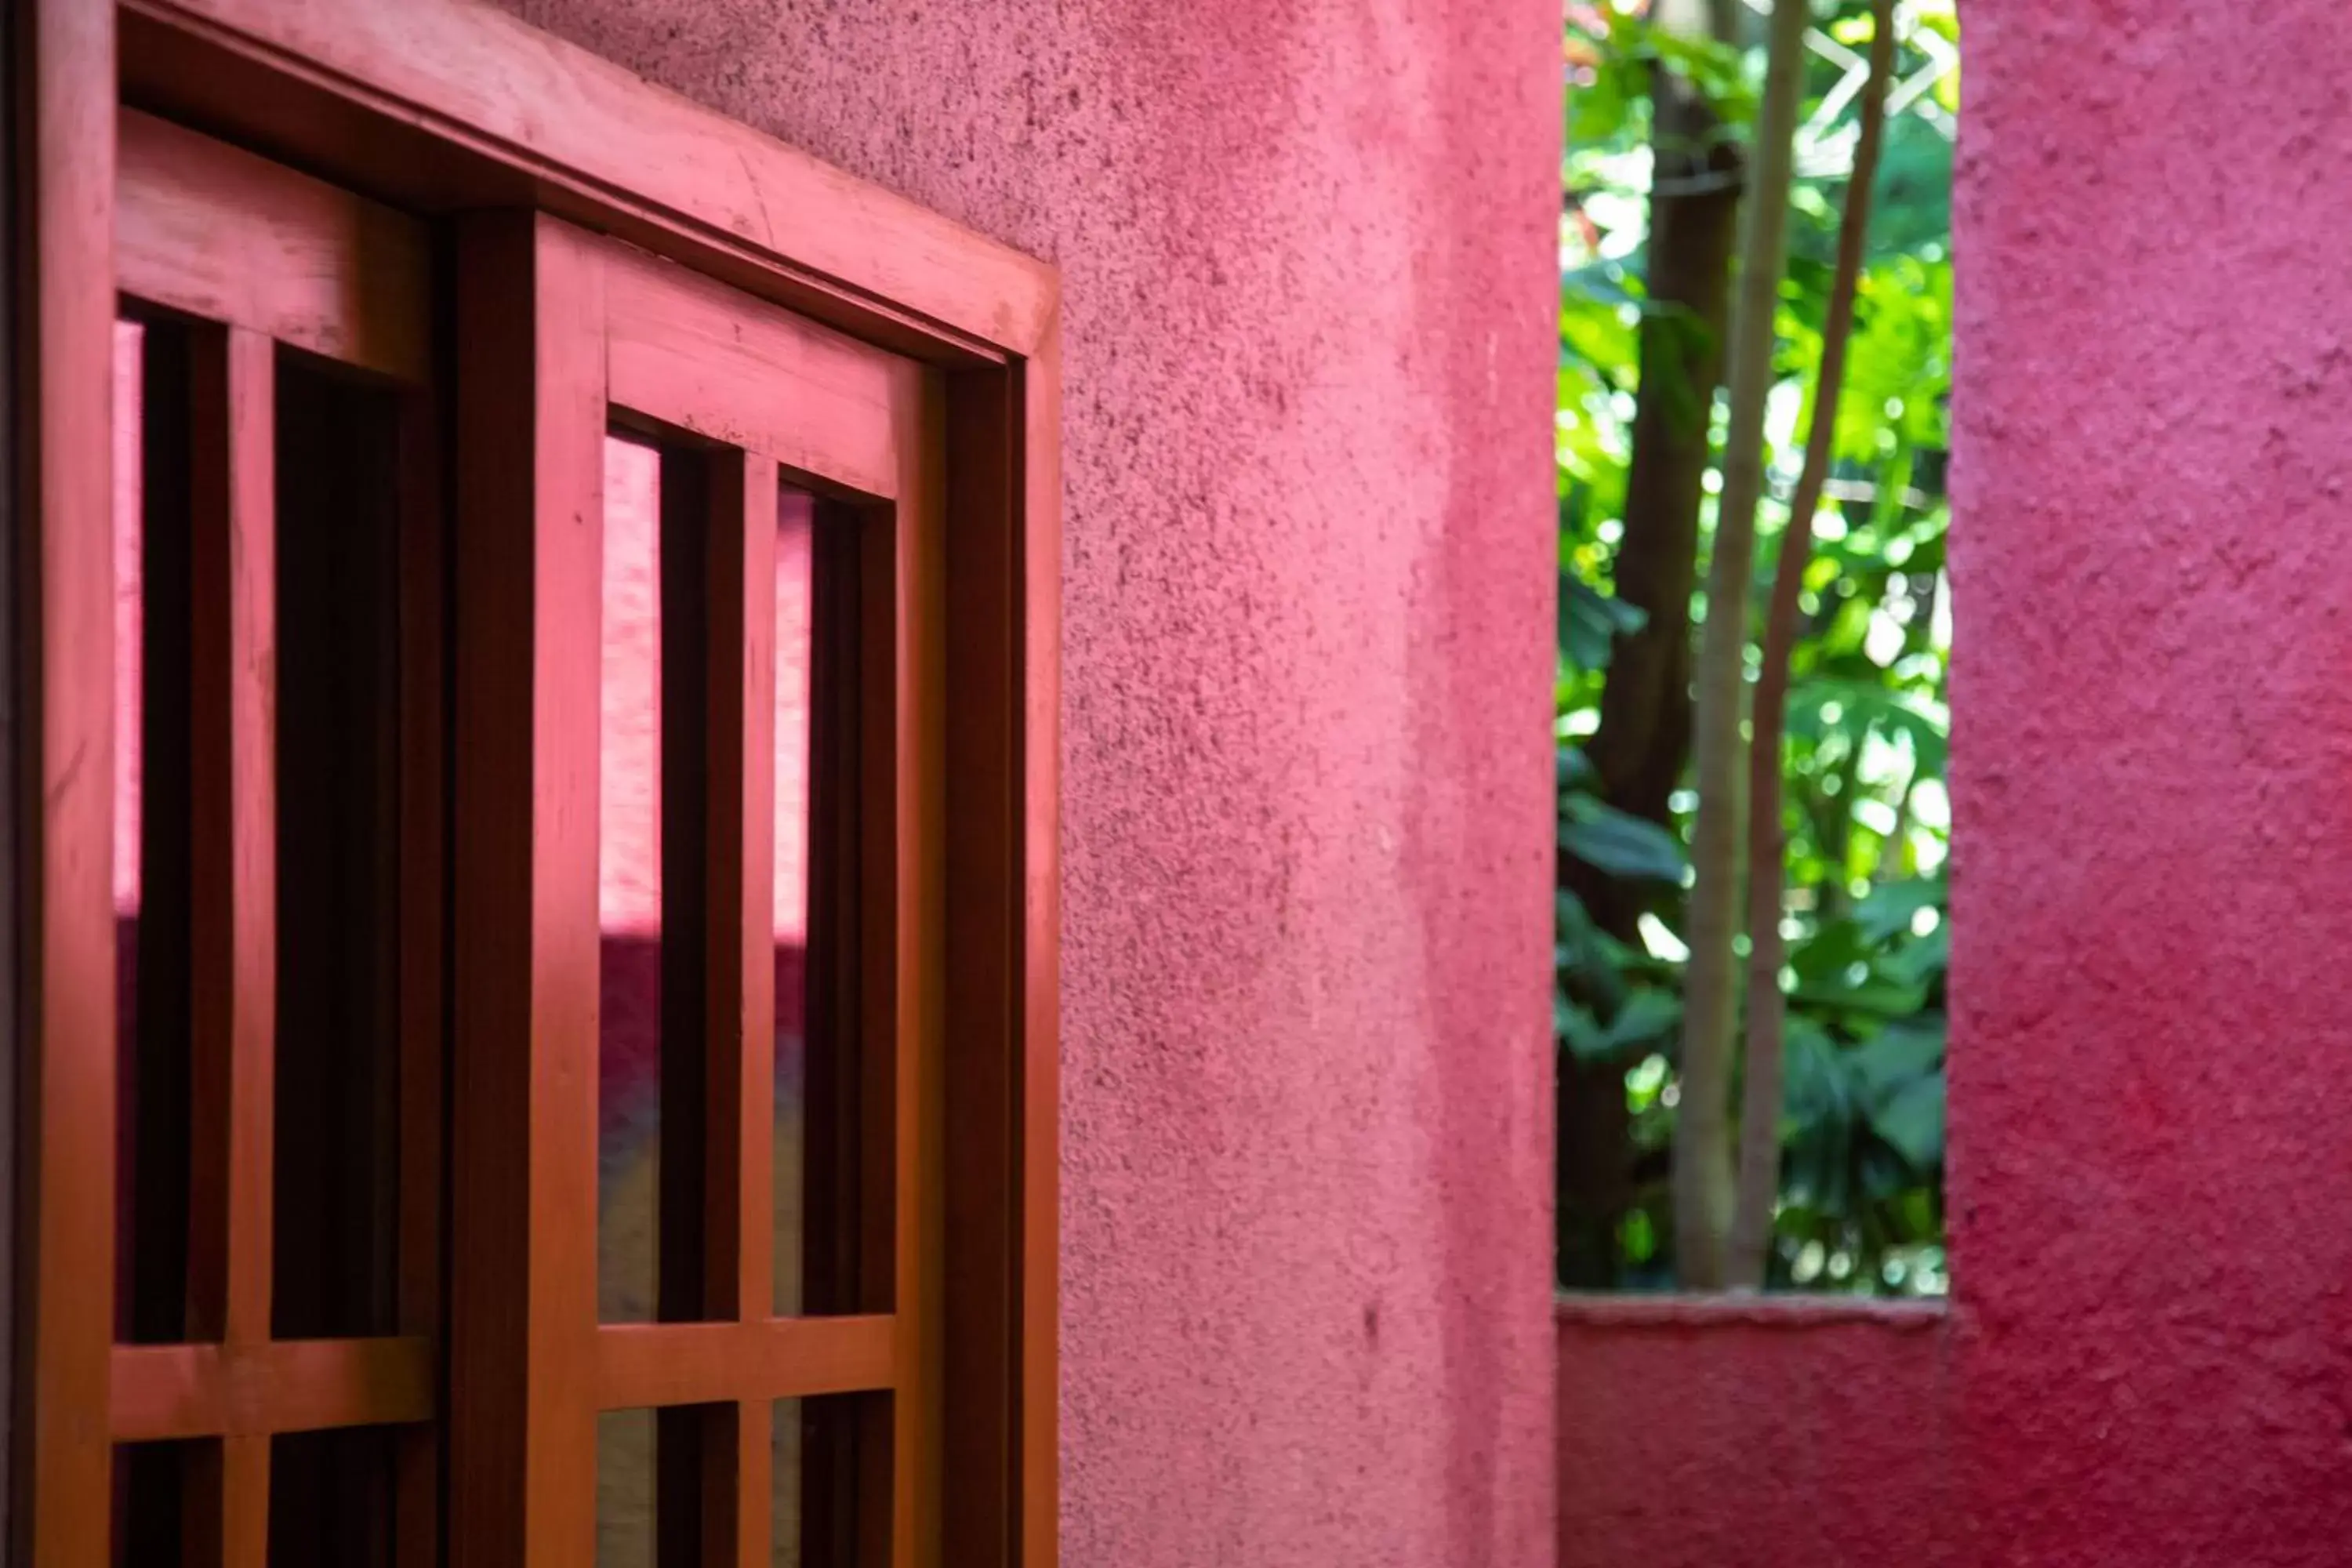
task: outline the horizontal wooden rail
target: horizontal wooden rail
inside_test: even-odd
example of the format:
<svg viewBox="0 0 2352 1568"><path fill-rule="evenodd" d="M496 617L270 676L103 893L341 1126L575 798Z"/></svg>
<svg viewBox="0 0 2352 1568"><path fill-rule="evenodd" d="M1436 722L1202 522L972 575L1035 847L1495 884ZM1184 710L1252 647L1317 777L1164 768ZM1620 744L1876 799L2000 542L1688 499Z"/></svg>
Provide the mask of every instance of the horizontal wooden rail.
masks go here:
<svg viewBox="0 0 2352 1568"><path fill-rule="evenodd" d="M606 1410L786 1398L884 1390L894 1387L897 1320L888 1314L829 1318L782 1319L753 1323L724 1322L606 1325L598 1331L598 1406Z"/></svg>
<svg viewBox="0 0 2352 1568"><path fill-rule="evenodd" d="M113 1439L123 1442L272 1434L351 1426L396 1425L430 1419L435 1406L435 1355L432 1342L421 1335L389 1338L269 1342L253 1345L191 1344L118 1346L113 1350L110 1426Z"/></svg>
<svg viewBox="0 0 2352 1568"><path fill-rule="evenodd" d="M530 179L539 205L670 252L822 318L848 318L855 331L944 349L957 339L1025 355L1046 331L1058 306L1058 279L1053 268L685 98L652 86L633 72L472 0L133 0L125 51L135 55L147 37L147 19L266 67L274 77L324 85L332 100L357 106ZM198 79L185 79L187 57L175 50L166 65L184 74L169 84L182 112L226 82L249 80L234 58ZM249 105L260 112L285 112L292 96L279 90L279 102Z"/></svg>
<svg viewBox="0 0 2352 1568"><path fill-rule="evenodd" d="M425 226L414 218L168 122L127 109L121 113L116 207L116 253L119 287L127 294L211 321L223 322L406 383L422 385L429 377L430 245Z"/></svg>

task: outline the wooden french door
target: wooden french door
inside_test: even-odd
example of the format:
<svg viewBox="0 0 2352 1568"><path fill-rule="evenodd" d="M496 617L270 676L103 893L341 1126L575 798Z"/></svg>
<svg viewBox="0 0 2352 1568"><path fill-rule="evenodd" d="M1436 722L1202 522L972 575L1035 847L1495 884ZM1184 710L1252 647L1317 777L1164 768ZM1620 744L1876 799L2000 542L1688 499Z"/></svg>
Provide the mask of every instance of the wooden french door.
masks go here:
<svg viewBox="0 0 2352 1568"><path fill-rule="evenodd" d="M441 562L427 235L415 221L162 121L129 112L121 120L117 202L114 885L118 1009L111 1535L117 1562L427 1563L435 1560L442 1305L443 837Z"/></svg>
<svg viewBox="0 0 2352 1568"><path fill-rule="evenodd" d="M939 1561L940 908L939 375L544 215L468 218L458 232L457 907L451 1541L457 1563L920 1563ZM660 1117L650 1162L609 1112L635 1074L651 1081ZM632 1159L651 1165L653 1245L630 1254L619 1218Z"/></svg>
<svg viewBox="0 0 2352 1568"><path fill-rule="evenodd" d="M917 1564L940 1560L943 967L940 374L544 215L499 212L426 224L157 120L124 114L119 174L116 886L120 971L116 1337L110 1374L115 1561L206 1564Z"/></svg>

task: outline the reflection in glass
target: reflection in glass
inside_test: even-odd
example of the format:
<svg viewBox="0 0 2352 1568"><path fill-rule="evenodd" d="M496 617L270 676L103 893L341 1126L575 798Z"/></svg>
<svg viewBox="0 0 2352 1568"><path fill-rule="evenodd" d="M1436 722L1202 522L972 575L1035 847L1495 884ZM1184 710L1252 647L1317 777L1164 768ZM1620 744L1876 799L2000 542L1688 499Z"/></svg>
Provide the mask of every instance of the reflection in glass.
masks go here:
<svg viewBox="0 0 2352 1568"><path fill-rule="evenodd" d="M654 447L610 437L604 443L604 584L602 596L598 890L601 937L599 1315L604 1321L648 1321L656 1317L658 1282L663 897L662 874L662 708L661 455Z"/></svg>
<svg viewBox="0 0 2352 1568"><path fill-rule="evenodd" d="M395 1560L397 1536L394 1432L384 1427L353 1427L278 1435L271 1439L268 1568L389 1568Z"/></svg>
<svg viewBox="0 0 2352 1568"><path fill-rule="evenodd" d="M807 1103L806 1001L814 572L814 527L809 497L789 492L781 497L775 553L773 925L775 1033L774 1198L773 1300L777 1315L794 1315L804 1310L803 1252L806 1183L804 1127Z"/></svg>
<svg viewBox="0 0 2352 1568"><path fill-rule="evenodd" d="M646 1408L605 1412L597 1417L596 1530L595 1568L653 1568L656 1562L656 1412Z"/></svg>
<svg viewBox="0 0 2352 1568"><path fill-rule="evenodd" d="M118 321L114 340L113 564L115 568L114 646L113 895L117 919L118 1192L116 1325L118 1338L141 1343L182 1340L187 1325L190 1151L190 712L191 365L187 328Z"/></svg>
<svg viewBox="0 0 2352 1568"><path fill-rule="evenodd" d="M277 369L277 614L278 1003L273 1330L281 1339L388 1333L394 1326L398 1195L399 982L399 412L395 395L286 350Z"/></svg>
<svg viewBox="0 0 2352 1568"><path fill-rule="evenodd" d="M117 321L113 335L111 533L114 576L113 658L112 893L117 931L118 1194L123 1212L117 1231L115 1332L119 1340L140 1338L134 1234L138 1227L137 1129L142 1077L138 1070L138 957L142 894L142 771L144 680L142 424L144 330L138 322ZM140 1461L127 1452L117 1464L135 1475Z"/></svg>

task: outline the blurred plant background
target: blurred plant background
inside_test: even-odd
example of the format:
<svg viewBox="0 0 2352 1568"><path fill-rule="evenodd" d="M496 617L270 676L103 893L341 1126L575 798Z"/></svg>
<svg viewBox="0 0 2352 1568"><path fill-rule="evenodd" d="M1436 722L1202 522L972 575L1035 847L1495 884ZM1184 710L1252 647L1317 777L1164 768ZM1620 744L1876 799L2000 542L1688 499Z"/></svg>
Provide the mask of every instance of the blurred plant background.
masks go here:
<svg viewBox="0 0 2352 1568"><path fill-rule="evenodd" d="M1690 877L1690 661L1721 479L1723 291L1764 58L1762 3L1703 0L1714 26L1669 26L1670 0L1570 4L1557 434L1559 602L1556 725L1559 852L1555 1017L1560 1068L1559 1279L1570 1289L1672 1288L1671 1148L1678 1109L1684 900ZM1766 1282L1773 1288L1901 1296L1943 1293L1948 805L1946 679L1952 633L1944 479L1951 333L1950 182L1960 79L1954 0L1899 0L1896 55L1826 493L1803 583L1781 761L1788 839L1780 986L1788 1000L1780 1204ZM1853 166L1873 7L1863 0L1813 5L1793 179L1789 266L1780 294L1748 653L1753 676L1764 601L1798 468L1822 350L1840 214Z"/></svg>

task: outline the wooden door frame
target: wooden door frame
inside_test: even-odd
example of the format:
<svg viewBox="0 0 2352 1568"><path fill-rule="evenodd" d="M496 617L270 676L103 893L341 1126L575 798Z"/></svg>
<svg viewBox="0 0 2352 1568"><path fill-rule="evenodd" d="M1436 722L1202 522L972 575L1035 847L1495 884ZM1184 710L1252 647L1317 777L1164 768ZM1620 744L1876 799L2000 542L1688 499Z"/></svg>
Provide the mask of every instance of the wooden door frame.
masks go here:
<svg viewBox="0 0 2352 1568"><path fill-rule="evenodd" d="M535 208L605 233L946 374L945 750L946 954L940 983L949 1025L946 1279L944 1531L961 1563L1049 1568L1056 1555L1059 299L1056 271L470 0L17 0L9 44L13 122L11 359L14 967L16 1128L10 1536L16 1563L82 1564L108 1527L114 1182L110 455L114 163L118 102L183 122L380 200L433 216L484 207Z"/></svg>

